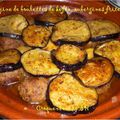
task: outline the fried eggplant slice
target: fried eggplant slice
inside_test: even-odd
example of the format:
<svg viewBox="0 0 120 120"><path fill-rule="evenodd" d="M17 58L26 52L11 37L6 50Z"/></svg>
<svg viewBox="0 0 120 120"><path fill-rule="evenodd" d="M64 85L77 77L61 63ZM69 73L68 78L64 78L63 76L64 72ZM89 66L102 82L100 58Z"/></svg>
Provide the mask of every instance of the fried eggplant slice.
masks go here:
<svg viewBox="0 0 120 120"><path fill-rule="evenodd" d="M48 43L49 38L52 32L51 31L49 28L42 26L30 25L32 26L28 26L23 32L23 41L28 45L34 47L38 47L42 48L46 46Z"/></svg>
<svg viewBox="0 0 120 120"><path fill-rule="evenodd" d="M57 45L67 44L82 45L88 42L90 37L90 31L86 23L81 21L71 20L64 20L64 21L57 23L53 28L53 33L51 37L52 42L56 44Z"/></svg>
<svg viewBox="0 0 120 120"><path fill-rule="evenodd" d="M95 58L94 58L88 61L87 62L82 68L76 71L75 70L75 74L85 86L90 87L94 87L96 88L103 85L107 84L109 81L110 83L110 81L112 77L114 72L114 68L112 63L111 62L111 61L106 58L101 57L97 57Z"/></svg>
<svg viewBox="0 0 120 120"><path fill-rule="evenodd" d="M57 8L50 8L52 9L45 12L40 15L37 16L35 20L35 24L39 25L48 26L54 26L55 23L65 20L67 17L67 13L66 13L64 9L63 11L63 9L59 7L60 8L55 9Z"/></svg>
<svg viewBox="0 0 120 120"><path fill-rule="evenodd" d="M95 108L96 105L98 101L98 96L96 90L93 88L88 88L84 86L74 77L71 74L65 73L58 76L51 81L48 87L47 96L47 100L49 105L54 109L59 112L66 114L74 115L78 113L85 113L92 112Z"/></svg>
<svg viewBox="0 0 120 120"><path fill-rule="evenodd" d="M17 34L21 35L24 28L26 28L28 25L28 23L25 17L19 14L14 14L16 15L11 15L3 17L0 18L0 32L3 33L3 32Z"/></svg>
<svg viewBox="0 0 120 120"><path fill-rule="evenodd" d="M87 59L87 55L85 51L74 45L66 44L62 45L56 50L53 50L51 53L51 57L53 61L53 63L55 63L60 69L70 71L76 70L82 67L82 65L83 65L85 64Z"/></svg>
<svg viewBox="0 0 120 120"><path fill-rule="evenodd" d="M92 35L91 40L93 41L97 41L95 42L99 41L103 41L108 39L112 39L118 37L120 33L120 29L119 25L118 25L115 23L111 21L107 20L92 20L94 21L89 21L87 22L91 32L91 37Z"/></svg>
<svg viewBox="0 0 120 120"><path fill-rule="evenodd" d="M60 70L57 67L53 62L52 64L51 56L49 51L45 51L38 48L34 49L28 51L23 54L21 58L21 62L25 70L29 73L35 76L43 76L47 77L58 74Z"/></svg>
<svg viewBox="0 0 120 120"><path fill-rule="evenodd" d="M94 52L96 56L97 55L102 56L108 58L110 61L111 59L111 61L113 64L115 68L115 70L120 76L120 41L118 40L112 40L114 41L110 41L105 43L101 45L99 45L96 47Z"/></svg>

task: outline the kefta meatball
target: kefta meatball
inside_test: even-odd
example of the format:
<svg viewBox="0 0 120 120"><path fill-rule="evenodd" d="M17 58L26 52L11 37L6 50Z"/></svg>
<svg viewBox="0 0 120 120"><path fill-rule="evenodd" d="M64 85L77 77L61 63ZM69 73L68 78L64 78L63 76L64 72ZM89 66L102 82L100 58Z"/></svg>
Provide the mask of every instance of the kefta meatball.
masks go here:
<svg viewBox="0 0 120 120"><path fill-rule="evenodd" d="M19 69L12 71L11 71L0 73L0 86L7 86L17 83L24 78L27 74L21 67L20 69ZM26 75L25 76L25 74L26 74Z"/></svg>
<svg viewBox="0 0 120 120"><path fill-rule="evenodd" d="M48 80L46 78L40 77L29 77L25 79L18 85L18 89L19 93L23 100L32 104L38 104L43 102L46 98L46 92L48 84Z"/></svg>
<svg viewBox="0 0 120 120"><path fill-rule="evenodd" d="M12 39L7 37L0 37L0 52L10 49L17 49L19 47L24 45L23 41L21 40Z"/></svg>

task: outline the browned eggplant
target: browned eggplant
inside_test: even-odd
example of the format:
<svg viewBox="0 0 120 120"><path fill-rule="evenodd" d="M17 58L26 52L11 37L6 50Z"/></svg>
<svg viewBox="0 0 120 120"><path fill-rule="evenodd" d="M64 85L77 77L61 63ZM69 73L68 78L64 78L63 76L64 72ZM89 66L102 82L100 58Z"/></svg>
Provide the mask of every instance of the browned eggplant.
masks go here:
<svg viewBox="0 0 120 120"><path fill-rule="evenodd" d="M88 87L94 87L96 88L106 84L109 82L110 82L114 72L114 67L110 60L106 58L101 57L98 57L94 58L90 60L88 60L86 64L80 69L74 72L75 74L84 85Z"/></svg>
<svg viewBox="0 0 120 120"><path fill-rule="evenodd" d="M20 62L20 59L21 55L19 51L14 49L9 49L11 50L7 50L5 51L0 53L0 72L4 72L11 71L15 70L21 67L22 66Z"/></svg>
<svg viewBox="0 0 120 120"><path fill-rule="evenodd" d="M30 26L28 26L25 30L24 28L23 35L23 41L28 45L34 47L38 47L42 48L46 46L48 44L49 38L52 32L50 29L44 26L40 26L32 25Z"/></svg>
<svg viewBox="0 0 120 120"><path fill-rule="evenodd" d="M118 76L120 76L120 41L118 40L113 40L108 42L107 42L103 44L96 46L95 51L94 49L94 54L98 56L102 56L108 58L110 61L111 59L111 61L113 64L115 68L116 73L114 73Z"/></svg>
<svg viewBox="0 0 120 120"><path fill-rule="evenodd" d="M13 14L15 15L10 15L2 17L0 17L0 32L2 32L2 33L4 32L7 33L5 32L10 33L17 34L21 35L24 28L26 28L28 25L27 19L22 15L18 14Z"/></svg>
<svg viewBox="0 0 120 120"><path fill-rule="evenodd" d="M16 39L21 40L22 39L22 35L15 34L11 33L0 33L0 37L7 37L12 39Z"/></svg>
<svg viewBox="0 0 120 120"><path fill-rule="evenodd" d="M58 69L57 67L54 63L53 64L51 59L50 52L48 51L42 50L38 48L34 49L28 51L23 54L21 58L21 62L23 66L26 71L34 76L43 76L47 77L52 76L58 74L60 70L59 71L59 67Z"/></svg>
<svg viewBox="0 0 120 120"><path fill-rule="evenodd" d="M49 106L56 111L65 114L71 115L75 115L79 113L88 113L93 111L97 105L98 101L98 96L96 90L93 88L88 88L82 85L75 77L70 74L66 73L65 73L57 76L57 77L50 81L47 92L47 101Z"/></svg>
<svg viewBox="0 0 120 120"><path fill-rule="evenodd" d="M64 20L64 21L57 23L53 28L53 33L51 37L52 42L56 44L57 45L68 44L79 45L83 45L87 43L89 41L90 37L90 31L88 26L85 22L81 21L71 20Z"/></svg>
<svg viewBox="0 0 120 120"><path fill-rule="evenodd" d="M35 21L35 25L39 25L46 26L54 26L56 24L49 22L45 21L47 22L43 21L35 20L34 23Z"/></svg>
<svg viewBox="0 0 120 120"><path fill-rule="evenodd" d="M59 68L63 70L70 71L76 70L82 67L82 65L84 65L86 63L87 59L87 55L85 51L76 46L68 44L67 44L60 46L57 50L53 50L51 53L51 57L53 61L53 63L55 63Z"/></svg>
<svg viewBox="0 0 120 120"><path fill-rule="evenodd" d="M55 23L65 20L67 17L67 13L65 12L66 11L61 8L60 7L56 9L57 8L53 7L51 9L41 14L36 16L35 20L35 24L37 25L50 26L54 26L55 24Z"/></svg>
<svg viewBox="0 0 120 120"><path fill-rule="evenodd" d="M118 25L115 23L111 21L107 20L91 20L93 21L89 21L87 22L91 32L91 40L95 42L100 41L104 41L110 39L116 38L119 37L120 33L120 29L119 25Z"/></svg>

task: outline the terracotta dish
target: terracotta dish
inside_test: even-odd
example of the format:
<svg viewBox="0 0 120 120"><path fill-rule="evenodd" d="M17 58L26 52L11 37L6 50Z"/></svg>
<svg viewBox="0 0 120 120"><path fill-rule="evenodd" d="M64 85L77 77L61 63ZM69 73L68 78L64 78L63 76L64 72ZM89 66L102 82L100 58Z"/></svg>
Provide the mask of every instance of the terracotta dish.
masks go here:
<svg viewBox="0 0 120 120"><path fill-rule="evenodd" d="M78 119L76 118L85 119L92 118L96 119L111 118L120 118L120 79L116 77L113 77L113 81L112 82L111 87L108 91L103 94L99 96L99 102L97 108L92 113L84 114L78 114L74 116L61 114L57 112L51 111L46 111L42 110L46 104L47 103L42 103L44 104L42 108L39 106L35 105L31 105L26 102L25 102L19 97L16 85L8 87L4 87L0 88L0 116L4 116L5 118L16 119L34 119L57 118L62 119L67 118L74 119L72 118ZM0 3L0 8L11 8L12 10L13 11L8 11L7 9L4 11L0 11L0 16L4 16L17 13L21 14L25 16L30 16L28 15L34 16L40 13L39 11L34 13L33 9L29 11L22 10L24 8L22 7L30 9L30 5L32 9L33 8L39 6L43 7L43 8L47 6L48 7L51 5L55 6L68 7L68 11L66 12L70 13L69 9L74 10L77 8L82 10L85 12L81 12L81 17L79 18L85 20L100 19L107 19L112 21L120 25L120 13L116 11L113 12L109 11L107 13L107 7L113 7L107 3L103 1L93 0L95 1L89 0L49 0L27 1L21 2L23 1L17 1L11 2L11 0L7 0ZM98 11L100 10L95 11L93 11L97 8L104 8L103 12ZM87 7L92 9L87 9L87 11L83 8L87 8ZM16 6L18 9L14 10ZM93 10L92 12L90 11Z"/></svg>

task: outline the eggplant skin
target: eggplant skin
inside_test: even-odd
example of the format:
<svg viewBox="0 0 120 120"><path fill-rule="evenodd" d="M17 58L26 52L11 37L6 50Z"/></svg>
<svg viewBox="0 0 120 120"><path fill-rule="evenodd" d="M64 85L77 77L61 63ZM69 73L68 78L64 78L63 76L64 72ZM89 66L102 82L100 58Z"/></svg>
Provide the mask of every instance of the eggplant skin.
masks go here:
<svg viewBox="0 0 120 120"><path fill-rule="evenodd" d="M59 46L65 44L70 44L75 45L82 46L88 43L89 41L90 40L83 42L84 41L80 42L74 41L69 41L61 39L60 39L56 41L52 41L54 44Z"/></svg>
<svg viewBox="0 0 120 120"><path fill-rule="evenodd" d="M117 78L120 78L120 74L119 73L115 71L114 74Z"/></svg>
<svg viewBox="0 0 120 120"><path fill-rule="evenodd" d="M51 57L54 64L56 64L56 66L60 69L68 71L72 71L80 69L87 61L87 53L86 55L83 61L84 62L80 62L72 65L64 63L60 62L62 61L57 60L54 54L54 49L51 53Z"/></svg>
<svg viewBox="0 0 120 120"><path fill-rule="evenodd" d="M74 115L81 114L86 114L90 113L94 111L98 105L98 99L95 105L91 106L87 109L85 111L85 109L82 111L78 110L74 111L68 111L62 110L55 106L50 99L49 95L50 97L50 92L49 91L50 85L57 76L51 80L48 85L48 87L46 93L46 99L48 106L52 108L53 110L62 114L76 116ZM61 75L64 74L63 72Z"/></svg>
<svg viewBox="0 0 120 120"><path fill-rule="evenodd" d="M4 33L6 32L2 33L0 31L0 37L8 37L9 38L21 40L22 39L22 35L15 34L11 33Z"/></svg>
<svg viewBox="0 0 120 120"><path fill-rule="evenodd" d="M100 36L94 37L96 38L91 38L91 41L95 42L102 41L108 41L106 40L111 39L118 38L120 35L120 33L114 33L116 34L112 34Z"/></svg>
<svg viewBox="0 0 120 120"><path fill-rule="evenodd" d="M5 61L4 56L1 57L1 60L3 58L5 63L0 64L0 73L11 71L18 69L22 67L22 65L20 61L21 53L16 49L8 49L10 50L6 50L0 53L3 54L1 55L5 55L5 58L7 54L8 55L7 61L8 59L8 61L11 60L11 59L16 60L14 57L14 56L17 57L15 55L11 57L10 56L9 52L17 51L16 52L18 53L16 53L18 58L17 61L14 63L8 63L10 62L7 63L5 62L6 60ZM9 53L6 54L7 51Z"/></svg>
<svg viewBox="0 0 120 120"><path fill-rule="evenodd" d="M55 24L50 22L44 21L40 21L35 19L34 23L35 21L35 25L40 25L49 27L47 26L54 26Z"/></svg>
<svg viewBox="0 0 120 120"><path fill-rule="evenodd" d="M13 64L13 63L10 64L0 65L0 73L5 72L12 71L22 67L22 65L19 61L17 64Z"/></svg>

